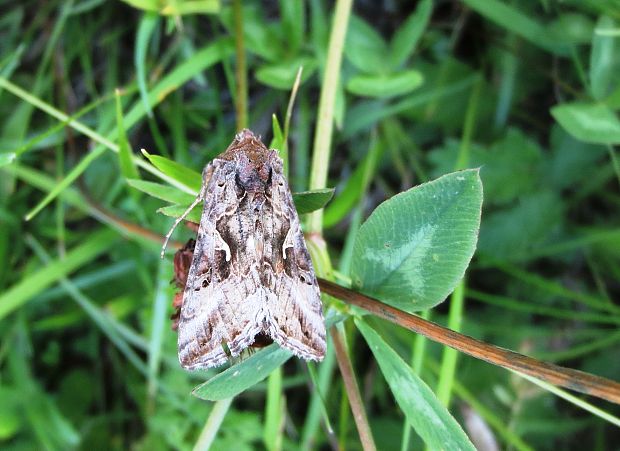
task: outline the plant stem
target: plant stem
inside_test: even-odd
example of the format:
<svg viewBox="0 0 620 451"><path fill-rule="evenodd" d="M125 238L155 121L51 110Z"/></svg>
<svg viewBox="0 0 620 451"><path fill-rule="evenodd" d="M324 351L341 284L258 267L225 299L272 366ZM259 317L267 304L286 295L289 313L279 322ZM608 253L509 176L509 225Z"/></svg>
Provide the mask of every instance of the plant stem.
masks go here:
<svg viewBox="0 0 620 451"><path fill-rule="evenodd" d="M202 431L192 451L197 451L208 450L210 448L232 402L233 398L228 398L216 402Z"/></svg>
<svg viewBox="0 0 620 451"><path fill-rule="evenodd" d="M343 335L337 326L331 328L331 333L333 340L339 366L353 415L358 431L362 445L364 450L376 450L376 448L365 411L351 362L349 353L345 343Z"/></svg>
<svg viewBox="0 0 620 451"><path fill-rule="evenodd" d="M451 348L444 348L442 357L441 368L436 393L437 397L441 403L449 408L452 388L454 382L458 356L458 352ZM450 299L450 306L448 326L451 330L460 331L464 307L465 291L463 279L456 287Z"/></svg>
<svg viewBox="0 0 620 451"><path fill-rule="evenodd" d="M314 142L309 188L312 190L326 187L326 185L334 118L334 108L339 79L344 43L352 4L352 0L337 0L328 49L327 59L324 71ZM311 214L308 221L308 232L322 233L323 210L319 209Z"/></svg>
<svg viewBox="0 0 620 451"><path fill-rule="evenodd" d="M236 95L235 99L236 107L237 131L240 131L248 126L248 96L247 73L244 42L242 0L233 0L233 8L235 32L236 64Z"/></svg>

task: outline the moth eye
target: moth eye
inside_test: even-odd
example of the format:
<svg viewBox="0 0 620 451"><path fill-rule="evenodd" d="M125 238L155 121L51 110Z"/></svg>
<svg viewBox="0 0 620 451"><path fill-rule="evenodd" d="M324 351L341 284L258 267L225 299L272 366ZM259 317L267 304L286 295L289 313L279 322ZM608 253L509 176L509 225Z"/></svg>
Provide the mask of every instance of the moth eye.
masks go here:
<svg viewBox="0 0 620 451"><path fill-rule="evenodd" d="M225 183L224 181L218 181L217 186L221 188L222 187L226 184Z"/></svg>
<svg viewBox="0 0 620 451"><path fill-rule="evenodd" d="M281 180L279 180L278 185L280 186L284 186L284 182Z"/></svg>
<svg viewBox="0 0 620 451"><path fill-rule="evenodd" d="M300 280L302 283L306 283L306 277L305 279L304 275L300 275Z"/></svg>
<svg viewBox="0 0 620 451"><path fill-rule="evenodd" d="M208 286L209 283L206 279L202 281L202 287L205 288Z"/></svg>

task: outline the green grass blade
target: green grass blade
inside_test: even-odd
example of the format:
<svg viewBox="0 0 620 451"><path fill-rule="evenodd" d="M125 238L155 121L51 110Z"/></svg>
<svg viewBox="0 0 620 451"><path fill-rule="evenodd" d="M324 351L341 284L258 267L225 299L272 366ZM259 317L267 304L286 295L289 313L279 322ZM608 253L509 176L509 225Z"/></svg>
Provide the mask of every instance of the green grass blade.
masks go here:
<svg viewBox="0 0 620 451"><path fill-rule="evenodd" d="M278 367L269 375L267 385L267 396L265 408L265 419L263 431L263 441L267 450L272 451L282 450L284 418L283 413L285 400L283 396L282 379L282 368Z"/></svg>
<svg viewBox="0 0 620 451"><path fill-rule="evenodd" d="M116 112L118 136L117 138L118 144L118 155L121 172L126 179L138 179L139 175L138 171L133 160L133 153L129 143L123 123L123 117L121 97L121 92L117 89L115 93L116 103Z"/></svg>
<svg viewBox="0 0 620 451"><path fill-rule="evenodd" d="M138 28L135 47L134 61L136 68L136 75L141 99L145 109L147 116L152 117L153 113L148 99L148 95L146 71L146 60L149 40L155 29L159 21L158 15L154 13L145 13L141 19Z"/></svg>
<svg viewBox="0 0 620 451"><path fill-rule="evenodd" d="M63 259L58 259L30 274L25 275L22 280L11 287L0 295L0 319L4 318L16 309L22 306L33 297L63 277L78 269L115 245L116 234L109 230L103 230L91 234L83 243L70 250Z"/></svg>
<svg viewBox="0 0 620 451"><path fill-rule="evenodd" d="M374 329L361 320L356 320L355 323L367 342L392 393L408 421L431 449L458 450L476 450L458 423L442 405L430 389L380 336Z"/></svg>

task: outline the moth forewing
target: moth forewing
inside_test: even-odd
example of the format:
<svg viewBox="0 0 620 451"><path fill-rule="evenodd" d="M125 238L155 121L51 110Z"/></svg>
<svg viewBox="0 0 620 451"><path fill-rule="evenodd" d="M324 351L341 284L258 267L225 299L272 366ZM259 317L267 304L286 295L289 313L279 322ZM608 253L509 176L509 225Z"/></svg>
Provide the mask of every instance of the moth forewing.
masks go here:
<svg viewBox="0 0 620 451"><path fill-rule="evenodd" d="M318 286L289 188L282 171L282 161L274 150L269 150L248 130L242 130L226 150L204 169L200 200L204 202L195 248L184 291L178 328L178 351L181 365L189 370L219 366L228 360L227 350L233 356L237 356L258 338L261 343L268 337L301 358L321 361L325 352L325 329Z"/></svg>

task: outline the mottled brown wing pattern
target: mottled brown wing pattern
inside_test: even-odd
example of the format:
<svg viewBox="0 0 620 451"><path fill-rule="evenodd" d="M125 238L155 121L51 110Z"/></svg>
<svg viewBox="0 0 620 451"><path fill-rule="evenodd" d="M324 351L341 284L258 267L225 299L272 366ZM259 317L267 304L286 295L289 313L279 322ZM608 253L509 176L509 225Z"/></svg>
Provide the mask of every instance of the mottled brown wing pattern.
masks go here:
<svg viewBox="0 0 620 451"><path fill-rule="evenodd" d="M282 173L282 162L275 151L269 150L248 131L242 131L225 152L204 169L201 194L204 204L193 258L183 296L179 326L178 348L181 365L189 370L222 365L228 358L226 347L231 356L237 356L258 338L269 337L301 358L321 361L325 352L325 332L318 286L287 183Z"/></svg>

